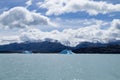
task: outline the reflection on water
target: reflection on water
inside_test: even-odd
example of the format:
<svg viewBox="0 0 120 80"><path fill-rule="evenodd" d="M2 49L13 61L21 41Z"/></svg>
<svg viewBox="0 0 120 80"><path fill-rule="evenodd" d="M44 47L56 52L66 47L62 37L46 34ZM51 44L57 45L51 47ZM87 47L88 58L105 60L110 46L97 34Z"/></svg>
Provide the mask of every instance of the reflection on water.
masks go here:
<svg viewBox="0 0 120 80"><path fill-rule="evenodd" d="M22 54L0 54L0 80L120 80L120 55L109 55L103 54L105 55L95 54L90 54L71 55L67 55L47 54L43 55L43 54Z"/></svg>

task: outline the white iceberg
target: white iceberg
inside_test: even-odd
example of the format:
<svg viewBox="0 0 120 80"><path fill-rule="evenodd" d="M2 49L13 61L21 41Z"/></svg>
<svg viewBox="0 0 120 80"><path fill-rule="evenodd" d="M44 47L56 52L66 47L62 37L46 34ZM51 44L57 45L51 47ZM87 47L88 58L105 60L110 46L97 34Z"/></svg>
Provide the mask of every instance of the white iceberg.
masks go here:
<svg viewBox="0 0 120 80"><path fill-rule="evenodd" d="M62 51L61 50L60 54L73 54L75 53L70 50L66 49Z"/></svg>

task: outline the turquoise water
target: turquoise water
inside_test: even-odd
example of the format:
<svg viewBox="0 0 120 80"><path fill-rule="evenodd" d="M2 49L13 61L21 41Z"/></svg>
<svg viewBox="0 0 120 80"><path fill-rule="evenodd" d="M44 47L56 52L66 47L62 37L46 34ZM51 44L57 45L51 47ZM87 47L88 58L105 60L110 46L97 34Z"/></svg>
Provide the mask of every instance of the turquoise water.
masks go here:
<svg viewBox="0 0 120 80"><path fill-rule="evenodd" d="M109 55L105 54L99 55L101 54L88 54L70 55L52 54L0 54L0 80L120 80L120 55L115 54L115 55L111 54Z"/></svg>

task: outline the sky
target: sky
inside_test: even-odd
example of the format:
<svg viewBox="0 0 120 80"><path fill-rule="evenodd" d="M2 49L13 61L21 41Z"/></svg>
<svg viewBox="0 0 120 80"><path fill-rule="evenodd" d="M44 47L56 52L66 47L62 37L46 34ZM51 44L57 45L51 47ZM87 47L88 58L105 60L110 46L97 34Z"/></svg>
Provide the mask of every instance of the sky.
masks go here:
<svg viewBox="0 0 120 80"><path fill-rule="evenodd" d="M104 43L112 41L120 40L120 0L1 0L0 3L0 44L7 44L17 42L33 41L31 42L38 41L45 41L47 40L52 41L56 41L56 40L63 44L67 46L75 46L81 42L87 41L90 42L100 42Z"/></svg>

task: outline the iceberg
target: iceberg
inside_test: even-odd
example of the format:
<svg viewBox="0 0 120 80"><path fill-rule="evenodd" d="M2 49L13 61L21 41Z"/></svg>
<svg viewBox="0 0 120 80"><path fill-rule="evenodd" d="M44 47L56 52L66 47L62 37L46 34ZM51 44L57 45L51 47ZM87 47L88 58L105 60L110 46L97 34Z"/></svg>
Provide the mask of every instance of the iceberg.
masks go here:
<svg viewBox="0 0 120 80"><path fill-rule="evenodd" d="M76 54L70 50L66 49L62 51L61 50L60 54Z"/></svg>
<svg viewBox="0 0 120 80"><path fill-rule="evenodd" d="M21 53L26 54L32 54L32 51L24 51Z"/></svg>

